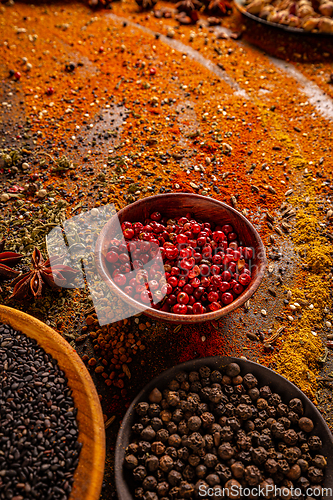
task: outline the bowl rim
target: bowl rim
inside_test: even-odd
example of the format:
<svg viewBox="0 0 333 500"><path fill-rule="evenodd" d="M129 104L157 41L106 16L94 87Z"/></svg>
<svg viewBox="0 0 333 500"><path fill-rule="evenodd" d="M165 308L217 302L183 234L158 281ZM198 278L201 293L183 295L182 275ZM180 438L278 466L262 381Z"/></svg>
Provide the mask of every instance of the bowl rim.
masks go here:
<svg viewBox="0 0 333 500"><path fill-rule="evenodd" d="M101 492L105 463L105 428L103 415L97 391L92 379L84 363L76 352L64 338L49 326L31 315L10 307L0 305L0 322L9 325L16 330L20 331L30 338L36 339L39 345L56 359L61 370L65 371L68 385L71 389L75 405L78 410L77 415L79 432L78 441L83 443L79 458L79 462L74 474L74 481L69 500L98 500ZM91 444L84 447L88 439L80 427L80 413L92 416L91 422L94 438ZM66 369L62 364L61 360L57 359L55 352L52 352L52 343L56 343L58 350L66 357L72 361L73 375L71 381L67 375ZM77 384L78 379L85 394L91 396L86 401L86 410L83 412L82 403L78 407L76 397L79 392ZM91 464L89 480L81 475L87 471L86 460ZM76 496L81 483L86 491L80 493L80 497ZM37 331L28 333L29 324Z"/></svg>
<svg viewBox="0 0 333 500"><path fill-rule="evenodd" d="M305 410L304 414L308 416L314 420L315 427L311 434L320 434L321 438L325 437L325 441L323 441L323 447L327 451L331 451L333 447L333 435L325 420L313 403L293 382L269 368L247 359L239 358L231 356L212 356L204 358L197 358L175 365L161 373L148 382L132 401L123 419L117 436L115 452L115 480L117 492L120 500L135 500L124 477L124 463L125 449L129 442L129 428L134 418L135 411L134 408L137 403L141 401L146 401L150 392L156 387L163 390L176 374L181 371L193 371L199 369L202 365L207 365L212 369L218 369L229 363L238 363L244 373L250 372L262 379L264 385L274 386L279 388L279 394L284 398L289 397L288 401L293 398L298 397L302 401ZM324 482L322 486L328 488L333 488L333 453L325 454L328 462Z"/></svg>
<svg viewBox="0 0 333 500"><path fill-rule="evenodd" d="M265 247L258 232L250 221L241 213L232 207L225 203L210 197L184 192L176 193L166 193L143 198L125 207L120 210L106 222L98 237L95 247L95 262L98 274L113 292L125 302L129 303L136 311L150 315L159 320L177 323L195 323L214 320L226 315L241 306L253 295L260 285L264 276L267 265L267 260ZM118 287L107 273L102 258L102 250L103 242L109 227L115 217L134 207L138 207L149 200L165 199L174 197L183 197L195 199L200 199L216 205L222 209L231 212L248 226L255 238L260 256L258 264L258 272L254 281L230 304L216 311L209 312L199 315L184 315L161 311L150 307L143 310L143 305L131 297L130 297Z"/></svg>

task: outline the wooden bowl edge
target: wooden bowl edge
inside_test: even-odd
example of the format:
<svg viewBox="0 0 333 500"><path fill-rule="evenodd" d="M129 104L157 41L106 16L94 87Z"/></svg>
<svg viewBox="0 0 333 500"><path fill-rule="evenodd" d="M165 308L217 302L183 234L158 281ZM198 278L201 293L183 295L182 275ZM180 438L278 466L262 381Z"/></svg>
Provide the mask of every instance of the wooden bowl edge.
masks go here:
<svg viewBox="0 0 333 500"><path fill-rule="evenodd" d="M103 416L96 388L86 367L74 349L53 329L41 321L21 311L6 306L0 305L0 321L11 326L16 329L25 333L27 325L32 326L38 332L36 336L34 331L28 336L37 340L40 346L57 359L59 367L68 373L68 368L64 368L61 361L56 358L55 351L52 352L46 343L40 342L40 336L46 333L49 338L60 347L59 351L67 355L72 361L73 370L71 370L71 379L78 378L80 381L86 394L90 394L91 397L87 400L87 406L89 403L92 424L94 437L92 455L93 468L90 472L89 481L85 495L80 497L80 500L98 500L100 495L104 473L105 459L105 429ZM75 494L75 483L82 472L86 472L81 461L83 451L86 438L79 426L79 434L78 441L84 442L81 452L78 465L74 475L74 479L73 488L69 500L79 499ZM75 401L75 393L78 389L69 381L69 385L73 392L73 398ZM80 420L79 413L87 415L87 413L81 405L78 414L78 420Z"/></svg>

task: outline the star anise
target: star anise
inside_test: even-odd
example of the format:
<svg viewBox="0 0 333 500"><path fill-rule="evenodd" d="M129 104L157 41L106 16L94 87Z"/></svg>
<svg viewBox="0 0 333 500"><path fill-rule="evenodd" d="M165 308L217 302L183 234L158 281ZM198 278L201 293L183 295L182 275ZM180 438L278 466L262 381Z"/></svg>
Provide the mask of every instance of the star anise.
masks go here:
<svg viewBox="0 0 333 500"><path fill-rule="evenodd" d="M55 256L45 261L40 251L35 247L33 251L31 262L31 269L26 273L22 274L13 280L14 289L10 298L21 300L30 296L37 298L41 298L46 285L54 289L59 289L67 283L67 281L74 277L79 272L60 263L62 258L58 256ZM55 281L56 277L57 284Z"/></svg>
<svg viewBox="0 0 333 500"><path fill-rule="evenodd" d="M226 0L208 0L205 11L206 10L209 14L214 15L227 15L232 12L232 7L230 3Z"/></svg>
<svg viewBox="0 0 333 500"><path fill-rule="evenodd" d="M153 8L157 3L157 0L136 0L136 2L141 9L142 10L149 10Z"/></svg>
<svg viewBox="0 0 333 500"><path fill-rule="evenodd" d="M188 14L189 14L193 11L198 10L201 8L203 4L198 0L180 0L176 5L177 10L180 12L184 12Z"/></svg>
<svg viewBox="0 0 333 500"><path fill-rule="evenodd" d="M9 278L7 279L13 278L19 274L19 271L13 270L10 266L15 264L19 262L23 257L23 255L14 252L4 251L5 242L5 238L3 238L0 243L0 277ZM0 286L0 293L2 290Z"/></svg>

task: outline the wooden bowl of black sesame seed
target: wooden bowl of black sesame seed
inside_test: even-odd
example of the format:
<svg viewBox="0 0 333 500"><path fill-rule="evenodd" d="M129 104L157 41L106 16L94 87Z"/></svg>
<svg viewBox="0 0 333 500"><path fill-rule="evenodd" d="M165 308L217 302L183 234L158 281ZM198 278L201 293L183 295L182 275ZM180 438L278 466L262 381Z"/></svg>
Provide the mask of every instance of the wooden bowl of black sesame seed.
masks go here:
<svg viewBox="0 0 333 500"><path fill-rule="evenodd" d="M93 382L85 366L73 348L54 330L35 318L20 311L0 305L0 435L6 444L0 457L0 494L1 498L22 500L26 498L39 498L56 500L98 500L101 492L105 461L105 432L103 416L98 395Z"/></svg>

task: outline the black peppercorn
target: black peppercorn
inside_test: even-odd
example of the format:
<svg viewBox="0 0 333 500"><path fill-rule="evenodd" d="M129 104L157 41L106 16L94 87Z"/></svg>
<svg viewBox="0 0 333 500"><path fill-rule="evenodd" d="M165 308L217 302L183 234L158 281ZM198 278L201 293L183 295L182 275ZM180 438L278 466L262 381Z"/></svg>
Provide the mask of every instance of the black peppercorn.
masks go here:
<svg viewBox="0 0 333 500"><path fill-rule="evenodd" d="M235 415L235 410L236 410L234 405L230 403L229 403L225 405L225 409L224 413L226 417L231 417Z"/></svg>
<svg viewBox="0 0 333 500"><path fill-rule="evenodd" d="M259 469L255 466L250 465L246 467L244 473L244 477L247 482L250 486L255 486L259 484L262 480L262 477Z"/></svg>
<svg viewBox="0 0 333 500"><path fill-rule="evenodd" d="M210 379L212 383L221 383L222 381L222 375L219 370L214 370L210 375Z"/></svg>
<svg viewBox="0 0 333 500"><path fill-rule="evenodd" d="M313 451L319 451L322 447L322 443L321 439L317 436L311 436L308 441L308 445L310 450Z"/></svg>
<svg viewBox="0 0 333 500"><path fill-rule="evenodd" d="M135 489L135 493L134 494L135 498L140 499L142 499L144 494L144 489L141 487L139 487Z"/></svg>
<svg viewBox="0 0 333 500"><path fill-rule="evenodd" d="M181 383L188 380L188 373L184 371L181 371L176 374L175 379L180 383Z"/></svg>
<svg viewBox="0 0 333 500"><path fill-rule="evenodd" d="M209 389L209 393L210 391L210 383L211 385L210 378L208 377L206 378L201 378L201 384L203 388L208 387L209 387Z"/></svg>
<svg viewBox="0 0 333 500"><path fill-rule="evenodd" d="M273 418L274 420L277 414L276 408L273 406L268 406L266 410L266 411L268 418Z"/></svg>
<svg viewBox="0 0 333 500"><path fill-rule="evenodd" d="M142 427L146 427L150 424L151 420L147 415L145 416L140 418L140 423L144 426Z"/></svg>
<svg viewBox="0 0 333 500"><path fill-rule="evenodd" d="M231 385L232 383L232 378L228 377L230 376L224 375L222 377L221 384L222 386L227 385Z"/></svg>
<svg viewBox="0 0 333 500"><path fill-rule="evenodd" d="M302 473L306 473L309 467L309 463L305 460L301 458L297 460L297 464L300 466L301 470Z"/></svg>
<svg viewBox="0 0 333 500"><path fill-rule="evenodd" d="M263 410L259 412L258 413L258 417L263 420L267 420L268 419L268 415L266 411L267 410Z"/></svg>
<svg viewBox="0 0 333 500"><path fill-rule="evenodd" d="M308 479L309 479L312 484L318 484L322 482L324 478L323 470L313 466L310 466L307 472Z"/></svg>
<svg viewBox="0 0 333 500"><path fill-rule="evenodd" d="M188 392L190 389L190 383L188 381L184 381L180 384L182 385L180 386L183 391Z"/></svg>
<svg viewBox="0 0 333 500"><path fill-rule="evenodd" d="M169 408L169 404L168 404L166 399L162 399L160 403L162 409L165 410Z"/></svg>
<svg viewBox="0 0 333 500"><path fill-rule="evenodd" d="M170 388L170 391L177 391L179 389L180 385L178 381L174 379L173 380L172 379L168 385L169 390Z"/></svg>
<svg viewBox="0 0 333 500"><path fill-rule="evenodd" d="M244 451L244 450L240 452L239 452L237 456L238 460L242 461L243 463L247 465L247 464L251 464L252 460L251 453L248 451Z"/></svg>
<svg viewBox="0 0 333 500"><path fill-rule="evenodd" d="M176 486L180 483L182 478L181 474L177 471L175 470L171 470L168 475L168 481L171 486Z"/></svg>
<svg viewBox="0 0 333 500"><path fill-rule="evenodd" d="M289 472L290 468L290 467L287 461L283 459L282 460L278 460L278 467L279 471L286 475Z"/></svg>
<svg viewBox="0 0 333 500"><path fill-rule="evenodd" d="M186 465L182 473L183 478L187 481L191 482L194 480L195 476L195 470L190 465Z"/></svg>
<svg viewBox="0 0 333 500"><path fill-rule="evenodd" d="M166 448L165 453L170 456L173 460L176 460L177 458L178 457L176 448L175 448L171 446L170 446Z"/></svg>
<svg viewBox="0 0 333 500"><path fill-rule="evenodd" d="M223 460L228 460L234 456L235 452L234 448L233 447L229 442L225 442L220 445L218 449L218 453L219 457Z"/></svg>
<svg viewBox="0 0 333 500"><path fill-rule="evenodd" d="M126 454L134 454L138 453L139 449L138 444L136 443L130 443L126 448Z"/></svg>
<svg viewBox="0 0 333 500"><path fill-rule="evenodd" d="M253 374L249 373L243 377L243 383L247 389L251 389L257 386L258 384L258 382L256 378Z"/></svg>
<svg viewBox="0 0 333 500"><path fill-rule="evenodd" d="M252 410L250 406L245 404L239 404L236 409L237 416L242 420L247 420L251 418L252 416Z"/></svg>
<svg viewBox="0 0 333 500"><path fill-rule="evenodd" d="M222 427L220 435L222 441L230 441L233 439L234 433L230 426L226 426Z"/></svg>
<svg viewBox="0 0 333 500"><path fill-rule="evenodd" d="M138 443L139 453L141 454L145 454L150 452L151 448L151 443L150 443L147 441L141 441Z"/></svg>
<svg viewBox="0 0 333 500"><path fill-rule="evenodd" d="M306 417L301 417L299 420L298 424L301 430L307 433L313 432L312 431L314 427L314 424L312 420Z"/></svg>
<svg viewBox="0 0 333 500"><path fill-rule="evenodd" d="M177 454L178 458L184 461L188 460L189 454L190 454L190 450L186 447L182 447L177 450Z"/></svg>
<svg viewBox="0 0 333 500"><path fill-rule="evenodd" d="M258 389L259 388L255 387L251 389L249 389L247 394L248 394L252 401L256 401L259 397L260 394Z"/></svg>
<svg viewBox="0 0 333 500"><path fill-rule="evenodd" d="M178 429L176 424L172 421L171 421L167 423L167 429L169 433L170 435L171 433L171 435L176 433Z"/></svg>
<svg viewBox="0 0 333 500"><path fill-rule="evenodd" d="M298 436L295 430L291 429L290 429L286 431L285 432L283 438L284 441L287 445L292 446L296 445L298 441Z"/></svg>
<svg viewBox="0 0 333 500"><path fill-rule="evenodd" d="M180 398L177 392L173 391L170 391L167 396L167 401L170 406L176 406L179 404L180 400Z"/></svg>
<svg viewBox="0 0 333 500"><path fill-rule="evenodd" d="M190 432L189 428L188 428L186 420L181 420L178 425L178 431L180 435L187 434Z"/></svg>
<svg viewBox="0 0 333 500"><path fill-rule="evenodd" d="M145 402L140 402L135 406L135 410L138 415L142 417L142 416L146 415L149 407L149 404Z"/></svg>
<svg viewBox="0 0 333 500"><path fill-rule="evenodd" d="M215 388L211 388L211 390L209 394L209 401L213 403L217 404L222 400L224 395L221 389L222 388L213 387Z"/></svg>
<svg viewBox="0 0 333 500"><path fill-rule="evenodd" d="M179 486L179 498L185 498L185 499L194 497L193 496L194 490L194 485L186 481L181 481L180 485Z"/></svg>
<svg viewBox="0 0 333 500"><path fill-rule="evenodd" d="M229 417L226 422L227 426L223 426L228 428L224 430L226 431L225 432L229 433L229 427L232 431L236 432L241 428L241 424L240 420L236 417ZM231 440L229 439L222 439L225 440ZM230 437L231 439L232 437L232 433ZM222 433L222 428L221 431Z"/></svg>
<svg viewBox="0 0 333 500"><path fill-rule="evenodd" d="M151 441L155 438L156 434L156 433L152 427L151 426L147 426L149 427L144 428L141 433L141 437L142 439L147 441Z"/></svg>
<svg viewBox="0 0 333 500"><path fill-rule="evenodd" d="M240 366L236 363L231 363L226 366L225 372L227 376L232 378L235 377L240 374Z"/></svg>
<svg viewBox="0 0 333 500"><path fill-rule="evenodd" d="M193 450L195 451L201 449L199 448L203 448L205 444L204 440L201 434L197 432L193 432L189 437L189 447Z"/></svg>
<svg viewBox="0 0 333 500"><path fill-rule="evenodd" d="M137 457L131 454L125 456L125 464L128 469L133 469L138 466L138 461Z"/></svg>
<svg viewBox="0 0 333 500"><path fill-rule="evenodd" d="M189 442L188 439L188 435L185 434L181 436L181 446L184 447L188 447Z"/></svg>
<svg viewBox="0 0 333 500"><path fill-rule="evenodd" d="M181 445L181 437L177 434L171 434L168 439L168 442L169 446L177 448L178 447Z"/></svg>
<svg viewBox="0 0 333 500"><path fill-rule="evenodd" d="M284 433L285 435L286 430L282 422L278 421L274 421L270 427L273 437L275 437L277 439L283 439Z"/></svg>
<svg viewBox="0 0 333 500"><path fill-rule="evenodd" d="M200 377L202 378L206 378L210 377L211 371L211 369L207 366L202 366L199 370Z"/></svg>
<svg viewBox="0 0 333 500"><path fill-rule="evenodd" d="M205 403L199 403L197 406L197 413L200 417L202 415L200 414L207 412L208 410L208 405Z"/></svg>
<svg viewBox="0 0 333 500"><path fill-rule="evenodd" d="M219 463L215 466L214 470L215 472L219 477L222 483L224 483L229 480L232 476L232 474L231 469L224 464L220 463Z"/></svg>
<svg viewBox="0 0 333 500"><path fill-rule="evenodd" d="M153 455L151 456L150 456L146 459L146 463L145 464L146 468L149 472L153 472L157 470L159 465L159 460L157 456Z"/></svg>
<svg viewBox="0 0 333 500"><path fill-rule="evenodd" d="M200 462L200 458L197 454L193 454L189 456L188 461L191 466L194 467L198 466Z"/></svg>
<svg viewBox="0 0 333 500"><path fill-rule="evenodd" d="M239 403L242 404L250 405L251 407L252 403L252 400L248 394L242 394L239 399Z"/></svg>
<svg viewBox="0 0 333 500"><path fill-rule="evenodd" d="M167 441L169 436L169 434L168 430L163 428L163 429L158 430L156 433L156 439L159 441L163 442L163 443Z"/></svg>
<svg viewBox="0 0 333 500"><path fill-rule="evenodd" d="M261 398L268 399L272 394L272 392L269 386L262 386L259 390L260 396Z"/></svg>
<svg viewBox="0 0 333 500"><path fill-rule="evenodd" d="M286 476L286 477L292 481L295 481L300 478L301 474L301 469L299 465L297 464L293 464L295 465L292 465L289 471Z"/></svg>
<svg viewBox="0 0 333 500"><path fill-rule="evenodd" d="M265 470L270 474L275 474L278 470L278 465L277 461L271 458L268 458L264 465Z"/></svg>
<svg viewBox="0 0 333 500"><path fill-rule="evenodd" d="M235 461L231 466L231 472L235 479L241 479L244 475L245 468L244 467L243 463L241 462Z"/></svg>
<svg viewBox="0 0 333 500"><path fill-rule="evenodd" d="M203 412L200 417L204 428L208 428L215 422L215 418L213 414L209 412Z"/></svg>
<svg viewBox="0 0 333 500"><path fill-rule="evenodd" d="M262 398L258 398L256 402L256 407L257 405L258 410L266 410L267 406L268 408L268 403L266 399Z"/></svg>
<svg viewBox="0 0 333 500"><path fill-rule="evenodd" d="M165 481L163 481L158 484L156 488L156 492L159 497L167 496L169 489L169 484Z"/></svg>
<svg viewBox="0 0 333 500"><path fill-rule="evenodd" d="M324 469L326 467L327 463L327 462L324 456L320 455L316 455L314 459L311 461L311 465L320 469Z"/></svg>
<svg viewBox="0 0 333 500"><path fill-rule="evenodd" d="M174 461L173 460L169 455L165 455L161 457L159 461L159 466L163 472L168 472L172 469Z"/></svg>
<svg viewBox="0 0 333 500"><path fill-rule="evenodd" d="M174 462L173 470L174 469L179 472L181 473L184 469L185 468L185 464L182 460L178 459Z"/></svg>
<svg viewBox="0 0 333 500"><path fill-rule="evenodd" d="M151 418L155 417L159 417L161 410L161 406L158 404L153 403L149 405L148 412L148 416Z"/></svg>
<svg viewBox="0 0 333 500"><path fill-rule="evenodd" d="M200 381L194 381L190 386L190 391L193 393L200 393L202 389L202 385Z"/></svg>
<svg viewBox="0 0 333 500"><path fill-rule="evenodd" d="M289 408L296 413L301 416L303 415L304 411L303 404L301 400L297 398L295 398L289 401Z"/></svg>
<svg viewBox="0 0 333 500"><path fill-rule="evenodd" d="M160 414L160 419L161 417L162 422L166 423L170 422L172 417L172 413L168 410L162 410Z"/></svg>
<svg viewBox="0 0 333 500"><path fill-rule="evenodd" d="M158 497L156 493L152 491L146 491L143 496L143 500L158 500Z"/></svg>
<svg viewBox="0 0 333 500"><path fill-rule="evenodd" d="M194 383L192 382L199 380L200 378L199 372L195 371L193 371L189 373L188 379L190 383Z"/></svg>
<svg viewBox="0 0 333 500"><path fill-rule="evenodd" d="M153 453L156 455L160 455L164 454L165 450L165 445L160 441L156 441L152 443L151 448L152 453Z"/></svg>
<svg viewBox="0 0 333 500"><path fill-rule="evenodd" d="M132 432L135 434L140 435L144 427L143 426L143 425L139 423L135 423L132 427Z"/></svg>
<svg viewBox="0 0 333 500"><path fill-rule="evenodd" d="M306 477L302 476L297 480L297 487L300 487L303 492L304 492L310 487L310 483L308 479Z"/></svg>
<svg viewBox="0 0 333 500"><path fill-rule="evenodd" d="M254 421L255 429L259 431L261 431L265 426L265 421L260 418L256 418Z"/></svg>
<svg viewBox="0 0 333 500"><path fill-rule="evenodd" d="M244 429L246 432L250 432L254 431L255 427L255 425L253 421L251 420L246 420L244 423Z"/></svg>
<svg viewBox="0 0 333 500"><path fill-rule="evenodd" d="M214 486L218 484L220 484L220 479L218 475L213 473L210 473L206 478L206 480L209 486Z"/></svg>
<svg viewBox="0 0 333 500"><path fill-rule="evenodd" d="M252 457L253 461L256 465L260 465L266 462L267 458L267 452L265 448L261 446L257 447L259 448L253 448L251 454L252 452Z"/></svg>
<svg viewBox="0 0 333 500"><path fill-rule="evenodd" d="M207 474L207 467L205 465L201 464L199 464L195 469L196 476L201 479L205 478Z"/></svg>
<svg viewBox="0 0 333 500"><path fill-rule="evenodd" d="M143 481L143 480L147 475L147 471L145 467L141 465L140 465L133 470L133 478L137 481Z"/></svg>
<svg viewBox="0 0 333 500"><path fill-rule="evenodd" d="M295 398L285 405L277 393L272 393L269 386L259 387L256 378L251 374L232 373L232 363L226 367L224 376L217 370L211 371L205 367L187 376L186 371L176 375L163 394L156 388L151 404L146 403L135 405L137 422L132 427L133 440L138 441L127 446L124 465L131 470L135 481L142 482L133 495L139 500L187 500L199 495L200 484L212 488L220 484L226 487L236 483L243 486L276 486L284 488L282 500L295 500L291 493L296 486L304 492L310 484L317 485L323 481L326 458L316 453L323 447L319 436L307 436L313 429L313 422L302 415L304 410L301 400ZM251 493L248 500L253 500L259 496ZM273 498L268 491L264 498ZM215 493L211 500L219 500ZM199 392L187 392L195 388Z"/></svg>
<svg viewBox="0 0 333 500"><path fill-rule="evenodd" d="M290 428L291 424L290 420L287 417L283 416L279 418L278 417L278 422L282 423L285 429L288 430Z"/></svg>

